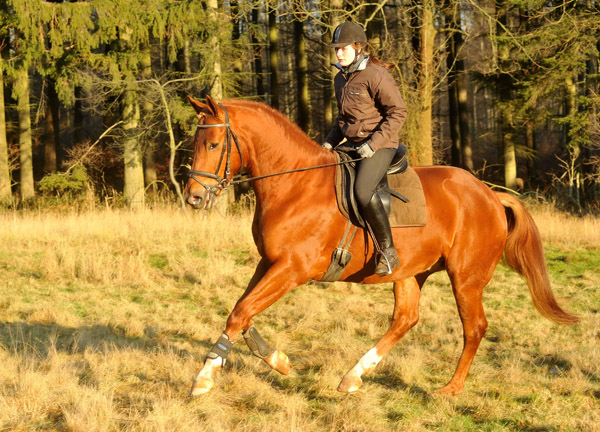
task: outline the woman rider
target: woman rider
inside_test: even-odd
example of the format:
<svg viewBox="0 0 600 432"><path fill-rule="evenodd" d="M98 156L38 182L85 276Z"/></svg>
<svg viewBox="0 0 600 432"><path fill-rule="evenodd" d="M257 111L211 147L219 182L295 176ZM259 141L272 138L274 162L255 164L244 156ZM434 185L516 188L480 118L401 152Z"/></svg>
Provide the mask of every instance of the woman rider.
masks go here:
<svg viewBox="0 0 600 432"><path fill-rule="evenodd" d="M398 147L398 133L404 122L407 114L406 106L392 76L388 71L388 66L363 51L367 42L366 34L359 24L347 21L335 28L330 46L334 48L339 63L334 64L340 70L333 81L338 105L338 116L323 145L330 149L338 144L344 139L364 158L357 163L357 173L354 192L375 243L378 252L375 273L381 276L388 274L400 263L394 244L388 217L381 200L375 190L387 170Z"/></svg>

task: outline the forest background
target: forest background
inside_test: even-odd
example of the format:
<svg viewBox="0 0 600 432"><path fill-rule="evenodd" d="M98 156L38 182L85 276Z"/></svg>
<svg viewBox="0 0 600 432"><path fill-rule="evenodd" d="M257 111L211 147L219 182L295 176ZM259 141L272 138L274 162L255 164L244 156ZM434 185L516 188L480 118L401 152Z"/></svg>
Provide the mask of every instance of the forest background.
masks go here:
<svg viewBox="0 0 600 432"><path fill-rule="evenodd" d="M328 46L333 28L346 19L364 24L370 43L369 52L393 64L392 71L410 111L401 135L412 165L445 164L463 167L490 184L547 198L574 212L600 212L600 141L598 61L600 45L600 2L593 0L554 1L544 0L442 0L321 1L115 0L77 1L3 0L0 6L0 199L5 207L18 207L29 202L72 202L80 199L109 205L143 207L166 191L171 198L185 180L195 119L185 97L250 98L268 103L299 124L317 143L323 140L337 113L332 85L334 53Z"/></svg>

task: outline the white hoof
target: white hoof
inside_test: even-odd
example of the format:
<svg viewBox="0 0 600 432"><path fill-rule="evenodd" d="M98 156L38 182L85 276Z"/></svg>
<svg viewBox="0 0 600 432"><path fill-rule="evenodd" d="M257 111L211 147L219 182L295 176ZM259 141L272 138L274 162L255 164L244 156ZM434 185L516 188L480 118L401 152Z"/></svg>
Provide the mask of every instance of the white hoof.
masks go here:
<svg viewBox="0 0 600 432"><path fill-rule="evenodd" d="M346 393L351 393L359 390L362 385L362 379L356 375L346 374L340 383L337 389L339 392Z"/></svg>
<svg viewBox="0 0 600 432"><path fill-rule="evenodd" d="M196 396L207 393L213 388L214 384L214 380L210 378L199 377L195 379L190 392L190 396Z"/></svg>

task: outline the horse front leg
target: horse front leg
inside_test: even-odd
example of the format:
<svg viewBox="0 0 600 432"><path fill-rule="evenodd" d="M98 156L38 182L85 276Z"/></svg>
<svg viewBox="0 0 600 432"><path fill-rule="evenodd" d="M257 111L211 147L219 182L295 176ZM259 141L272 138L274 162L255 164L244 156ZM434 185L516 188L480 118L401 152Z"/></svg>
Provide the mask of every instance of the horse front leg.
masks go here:
<svg viewBox="0 0 600 432"><path fill-rule="evenodd" d="M338 391L350 393L359 389L362 384L362 374L370 372L402 337L409 330L417 323L419 318L418 311L421 288L419 284L415 278L408 279L394 283L394 292L395 302L392 322L389 329L373 348L366 353L359 361L343 378L338 387Z"/></svg>
<svg viewBox="0 0 600 432"><path fill-rule="evenodd" d="M243 332L244 339L253 353L264 361L272 368L283 374L289 373L291 367L287 355L280 351L272 349L262 338L252 323L252 318L272 304L292 289L307 281L290 271L291 266L283 263L268 264L265 260L261 260L246 290L235 306L228 318L225 330L207 356L203 367L194 381L190 394L193 396L205 393L211 390L214 385L213 374L222 368L236 338Z"/></svg>

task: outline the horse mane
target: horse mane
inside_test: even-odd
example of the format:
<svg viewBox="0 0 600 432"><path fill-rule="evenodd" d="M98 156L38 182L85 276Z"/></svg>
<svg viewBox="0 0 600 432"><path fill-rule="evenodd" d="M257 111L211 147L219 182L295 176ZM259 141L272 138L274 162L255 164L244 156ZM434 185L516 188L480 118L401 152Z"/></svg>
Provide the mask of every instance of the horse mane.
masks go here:
<svg viewBox="0 0 600 432"><path fill-rule="evenodd" d="M238 107L265 114L279 127L284 130L288 134L295 137L295 141L302 144L317 149L321 147L303 131L299 126L278 110L262 102L236 99L230 99L222 102L227 106Z"/></svg>

